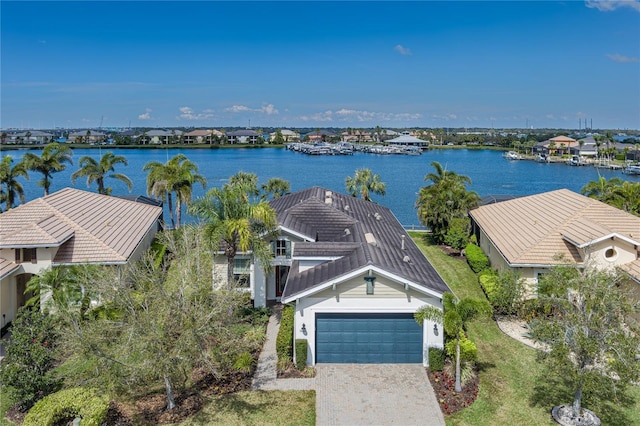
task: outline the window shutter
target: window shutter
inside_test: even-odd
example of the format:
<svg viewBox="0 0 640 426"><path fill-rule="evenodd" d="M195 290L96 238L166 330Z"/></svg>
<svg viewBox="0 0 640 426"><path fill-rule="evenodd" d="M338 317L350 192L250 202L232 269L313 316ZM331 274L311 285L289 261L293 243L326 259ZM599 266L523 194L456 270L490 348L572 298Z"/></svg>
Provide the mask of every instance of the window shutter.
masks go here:
<svg viewBox="0 0 640 426"><path fill-rule="evenodd" d="M291 257L291 241L286 241L285 246L286 253L286 257L289 258Z"/></svg>

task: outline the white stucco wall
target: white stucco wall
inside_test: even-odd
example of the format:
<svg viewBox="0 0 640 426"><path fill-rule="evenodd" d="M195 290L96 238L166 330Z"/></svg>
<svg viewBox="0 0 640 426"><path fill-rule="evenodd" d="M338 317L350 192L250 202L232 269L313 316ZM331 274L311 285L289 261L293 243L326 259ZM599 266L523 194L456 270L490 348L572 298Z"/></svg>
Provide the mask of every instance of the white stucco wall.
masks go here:
<svg viewBox="0 0 640 426"><path fill-rule="evenodd" d="M360 277L360 286L353 285L358 280L352 280L346 283L336 285L336 290L330 288L317 295L299 300L296 306L294 326L294 339L308 339L308 348L307 365L315 365L315 332L316 314L321 313L413 313L423 305L429 304L442 309L442 303L440 299L428 296L411 289L405 291L403 285L389 282L380 283L376 279L376 287L373 296L376 296L376 291L380 289L379 296L384 293L387 297L374 297L366 295L366 287ZM426 321L423 326L423 365L428 366L428 347L443 347L443 334L442 325L438 324L438 335L434 335L434 322ZM305 325L306 335L301 331L303 323Z"/></svg>
<svg viewBox="0 0 640 426"><path fill-rule="evenodd" d="M600 269L610 270L617 266L635 261L637 257L637 251L633 245L623 240L614 238L605 240L584 249L584 253L585 263L592 265ZM613 256L607 257L607 254L613 254L608 250L612 250L616 253Z"/></svg>
<svg viewBox="0 0 640 426"><path fill-rule="evenodd" d="M0 311L1 315L0 326L1 327L14 320L16 316L16 280L14 276L9 276L0 280Z"/></svg>

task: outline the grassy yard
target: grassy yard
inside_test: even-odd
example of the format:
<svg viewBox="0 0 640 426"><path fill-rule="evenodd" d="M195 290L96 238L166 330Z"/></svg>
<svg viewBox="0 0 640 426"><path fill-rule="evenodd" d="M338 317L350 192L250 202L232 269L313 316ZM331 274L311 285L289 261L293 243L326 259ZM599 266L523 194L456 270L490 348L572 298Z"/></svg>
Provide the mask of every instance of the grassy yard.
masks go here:
<svg viewBox="0 0 640 426"><path fill-rule="evenodd" d="M230 426L241 425L245 426L254 425L307 425L311 426L315 425L315 391L247 391L213 398L209 400L201 411L197 415L178 424L182 426L208 425L215 424Z"/></svg>
<svg viewBox="0 0 640 426"><path fill-rule="evenodd" d="M471 324L469 328L470 337L476 342L479 350L480 390L478 398L472 406L456 414L446 418L447 425L533 425L556 424L551 420L549 412L553 405L572 401L572 394L563 384L542 379L542 365L536 361L536 351L505 335L492 320L481 320ZM455 294L459 297L485 298L484 294L478 285L476 277L465 262L447 255L438 248L425 243L420 233L412 233L413 238ZM640 424L640 404L629 404L629 406L618 408L607 405L599 412L604 424ZM640 387L634 387L628 393L640 402Z"/></svg>

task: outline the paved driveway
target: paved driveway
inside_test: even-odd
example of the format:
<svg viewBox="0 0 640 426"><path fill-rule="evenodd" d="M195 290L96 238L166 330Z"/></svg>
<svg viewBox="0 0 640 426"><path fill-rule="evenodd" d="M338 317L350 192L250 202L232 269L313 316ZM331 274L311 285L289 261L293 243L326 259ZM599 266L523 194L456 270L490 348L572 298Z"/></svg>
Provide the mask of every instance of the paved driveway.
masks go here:
<svg viewBox="0 0 640 426"><path fill-rule="evenodd" d="M321 426L328 425L398 425L407 426L414 425L433 426L446 424L439 408L435 395L424 368L418 364L316 364L316 423Z"/></svg>

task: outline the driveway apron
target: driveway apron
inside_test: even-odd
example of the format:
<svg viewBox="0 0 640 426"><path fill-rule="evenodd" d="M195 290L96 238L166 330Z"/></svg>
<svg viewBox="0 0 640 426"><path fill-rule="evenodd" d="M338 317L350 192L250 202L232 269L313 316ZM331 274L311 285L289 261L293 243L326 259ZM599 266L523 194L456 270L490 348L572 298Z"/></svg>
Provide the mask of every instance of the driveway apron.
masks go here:
<svg viewBox="0 0 640 426"><path fill-rule="evenodd" d="M317 364L316 369L316 419L318 425L407 425L440 426L445 424L433 389L426 374L424 367L418 364Z"/></svg>

